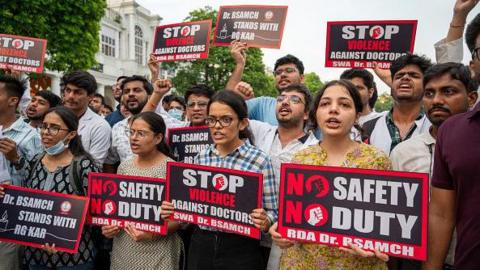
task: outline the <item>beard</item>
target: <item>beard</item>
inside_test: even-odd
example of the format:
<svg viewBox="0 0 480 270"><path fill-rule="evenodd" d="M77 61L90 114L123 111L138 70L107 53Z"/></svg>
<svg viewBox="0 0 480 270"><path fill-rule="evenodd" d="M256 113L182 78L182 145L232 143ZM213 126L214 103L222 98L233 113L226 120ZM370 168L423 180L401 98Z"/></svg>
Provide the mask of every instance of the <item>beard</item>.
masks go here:
<svg viewBox="0 0 480 270"><path fill-rule="evenodd" d="M129 107L127 104L127 110L131 112L134 115L139 114L143 109L147 102L147 100L146 100L142 102L139 101L138 105L134 107Z"/></svg>

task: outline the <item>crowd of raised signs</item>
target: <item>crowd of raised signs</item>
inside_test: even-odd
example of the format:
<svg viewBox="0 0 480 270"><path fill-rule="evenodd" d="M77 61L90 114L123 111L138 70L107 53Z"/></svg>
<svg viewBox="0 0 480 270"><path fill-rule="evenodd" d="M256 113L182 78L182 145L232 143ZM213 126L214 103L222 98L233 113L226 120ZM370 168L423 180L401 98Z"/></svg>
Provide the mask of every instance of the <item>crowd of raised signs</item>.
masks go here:
<svg viewBox="0 0 480 270"><path fill-rule="evenodd" d="M480 74L480 14L466 23L467 14L477 5L477 0L457 0L447 36L435 44L436 64L418 52L395 55L387 69L349 68L338 79L327 82L321 89L308 89L304 84L304 64L292 53L275 61L273 74L278 92L277 97L255 96L256 91L243 76L249 42L235 40L230 43L230 51L235 67L224 89L213 89L207 84L198 84L186 89L184 97L169 94L173 86L170 80L158 79L160 59L153 53L147 63L152 75L148 78L131 74L119 77L112 87L113 95L118 104L113 110L97 92L96 78L84 70L64 74L61 81L61 98L48 90L39 91L25 101L25 94L30 92L17 71L8 69L0 77L0 184L0 202L10 204L9 186L84 196L90 191L88 175L99 172L137 177L168 178L169 164L175 161L196 164L183 170L183 183L190 188L186 201L165 199L156 205L142 205L133 199L151 200L164 198L163 189L148 182L120 184L118 196L130 198L129 207L112 202L91 206L108 215L116 211L134 216L166 221L165 232L159 226L111 223L87 224L80 229L74 252L66 252L54 243L30 245L24 241L8 241L2 233L8 233L10 215L0 207L0 261L0 269L368 269L478 269L480 264L480 187L478 163L480 159L480 107L477 103ZM412 185L381 181L337 178L330 184L321 177L309 183L305 192L317 191L320 199L329 188L335 189L334 198L371 211L334 207L332 211L319 204L289 215L306 229L286 234L282 199L300 189L279 187L284 179L282 164L296 164L429 174L429 180L424 195L429 214L411 219L403 215L388 212L391 206L405 200L408 207L419 207ZM235 208L242 198L256 198L256 191L242 190L242 196L234 193L247 186L241 176L209 178L208 167L214 173L225 169L261 175L257 207L246 213ZM311 234L311 229L326 225L334 232L355 230L366 235L338 243L330 236L330 240L315 240L320 234ZM378 97L375 80L381 80L391 88L393 108L377 113L374 109ZM16 205L54 212L53 202L23 197ZM50 216L21 210L17 220L50 224ZM46 231L17 227L11 231L33 238L46 237ZM183 211L204 214L210 208L219 219L194 219ZM372 44L357 42L353 45L358 50L374 46L387 51L391 43ZM395 232L412 241L404 245L392 243ZM411 243L421 243L426 247L423 254L414 254ZM372 231L383 237L383 242L367 240ZM100 187L97 181L97 194L113 192L111 187ZM463 59L464 40L471 54ZM247 236L252 228L259 231L256 238ZM65 221L62 226L75 228L74 221ZM63 203L62 212L69 212L71 205ZM182 149L173 145L180 141L184 143ZM170 188L175 189L176 183L169 179ZM187 200L194 197L205 205ZM272 24L267 27L273 31L279 28ZM347 57L340 52L333 57Z"/></svg>

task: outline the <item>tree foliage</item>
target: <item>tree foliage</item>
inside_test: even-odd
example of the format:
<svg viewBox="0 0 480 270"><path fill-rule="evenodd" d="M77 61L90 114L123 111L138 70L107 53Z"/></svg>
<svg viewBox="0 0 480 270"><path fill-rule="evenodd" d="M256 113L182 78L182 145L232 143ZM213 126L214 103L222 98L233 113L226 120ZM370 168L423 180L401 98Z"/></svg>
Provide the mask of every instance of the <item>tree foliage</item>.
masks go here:
<svg viewBox="0 0 480 270"><path fill-rule="evenodd" d="M217 90L223 90L235 66L235 62L231 56L228 47L209 46L209 58L194 61L184 62L166 62L162 63L162 68L172 69L176 70L176 75L172 80L178 92L182 94L192 85L199 83L205 83ZM251 84L254 89L257 96L264 95L276 95L276 91L273 85L273 77L266 74L262 58L263 54L261 50L257 48L249 48L247 51L247 57L246 66L244 71L243 80ZM211 40L213 40L214 31L216 23L217 11L208 6L203 8L191 11L185 21L212 20Z"/></svg>
<svg viewBox="0 0 480 270"><path fill-rule="evenodd" d="M380 112L390 110L393 106L393 98L387 93L383 93L383 94L379 96L375 104L375 110L376 112Z"/></svg>
<svg viewBox="0 0 480 270"><path fill-rule="evenodd" d="M3 3L0 11L1 33L35 37L48 40L47 47L47 56L45 64L46 68L53 70L63 71L67 71L79 69L87 69L92 67L96 64L95 55L99 47L99 40L100 20L104 14L106 6L106 0L67 0L63 1L51 0L22 0L20 1L7 1Z"/></svg>
<svg viewBox="0 0 480 270"><path fill-rule="evenodd" d="M304 84L308 87L312 94L313 95L321 88L322 88L324 84L321 80L319 76L314 72L309 72L311 73L305 73L304 78Z"/></svg>

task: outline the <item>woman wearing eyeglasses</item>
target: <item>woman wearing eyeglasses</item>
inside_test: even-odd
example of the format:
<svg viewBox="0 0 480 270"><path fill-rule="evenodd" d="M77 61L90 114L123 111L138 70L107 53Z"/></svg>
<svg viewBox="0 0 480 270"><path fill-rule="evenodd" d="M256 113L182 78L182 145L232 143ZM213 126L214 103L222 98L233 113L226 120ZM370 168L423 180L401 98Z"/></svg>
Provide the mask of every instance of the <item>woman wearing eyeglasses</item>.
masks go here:
<svg viewBox="0 0 480 270"><path fill-rule="evenodd" d="M384 170L392 169L390 161L384 153L374 147L351 139L350 132L357 121L362 111L362 105L360 95L353 84L346 80L330 81L318 93L314 101L314 106L310 113L310 118L321 130L323 137L321 142L296 153L292 159L293 163L313 165L330 166ZM331 270L335 269L354 270L378 270L387 269L386 263L388 256L378 251L372 252L363 250L355 246L348 248L329 247L324 245L295 242L285 239L276 231L277 223L269 231L274 242L280 247L285 249L281 258L280 269L294 269L299 270L308 269Z"/></svg>
<svg viewBox="0 0 480 270"><path fill-rule="evenodd" d="M24 183L24 187L67 194L85 195L87 190L87 173L98 171L89 155L83 148L77 130L79 122L77 116L69 109L63 106L50 109L46 114L40 128L41 141L45 151L30 162L22 159L15 161L18 170L24 170L27 177ZM74 254L57 252L54 244L45 243L42 249L26 247L24 256L29 269L93 269L93 254L95 254L91 227L86 225L83 230L79 246L78 252ZM0 189L0 197L4 194ZM75 171L75 177L71 174Z"/></svg>
<svg viewBox="0 0 480 270"><path fill-rule="evenodd" d="M111 261L111 269L177 269L179 261L181 246L181 239L175 232L179 226L177 222L168 222L168 236L162 236L151 233L138 230L132 226L128 226L122 230L116 226L102 226L102 233L109 238L113 238L113 243ZM166 165L168 161L172 161L169 149L165 142L165 124L162 117L153 112L144 112L132 117L130 127L127 131L130 139L130 143L132 151L135 155L134 159L127 160L121 163L118 169L118 174L141 176L159 178L165 178L166 174Z"/></svg>
<svg viewBox="0 0 480 270"><path fill-rule="evenodd" d="M265 233L277 218L276 184L275 184L272 166L269 157L263 152L251 144L251 137L248 129L247 108L243 99L237 94L231 91L220 91L213 96L208 106L208 115L206 122L210 129L214 144L199 153L195 159L196 164L262 173L263 177L263 195L262 202L263 208L253 210L250 216L255 226ZM189 270L232 269L265 269L260 247L260 242L254 239L230 233L219 231L209 227L197 226L192 236L187 264ZM174 212L173 204L165 201L162 205L162 217L167 218Z"/></svg>

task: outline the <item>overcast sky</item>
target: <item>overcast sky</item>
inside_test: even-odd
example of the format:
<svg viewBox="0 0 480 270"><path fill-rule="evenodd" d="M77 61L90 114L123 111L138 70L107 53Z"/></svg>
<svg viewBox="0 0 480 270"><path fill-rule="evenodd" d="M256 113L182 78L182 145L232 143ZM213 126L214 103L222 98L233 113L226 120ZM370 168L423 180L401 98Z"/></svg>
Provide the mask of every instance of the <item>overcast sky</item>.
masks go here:
<svg viewBox="0 0 480 270"><path fill-rule="evenodd" d="M433 44L446 36L453 11L454 0L318 0L314 1L300 0L290 1L286 0L280 1L265 0L261 1L243 0L239 1L235 0L224 1L212 0L205 1L201 0L192 1L182 0L135 0L141 5L163 18L162 24L168 24L183 21L190 11L208 5L217 10L220 5L239 5L243 4L270 5L288 5L288 11L281 49L262 49L264 53L264 63L272 69L276 59L289 53L294 55L302 60L306 68L305 72L316 72L323 81L337 79L344 69L334 68L325 68L325 51L326 25L327 21L376 20L418 20L415 48L416 53L428 55L434 62L434 51ZM480 5L473 9L467 20L468 21L480 12ZM379 91L389 91L386 85L380 84ZM469 60L464 56L464 64ZM379 78L375 79L379 84ZM468 55L466 50L464 55Z"/></svg>

